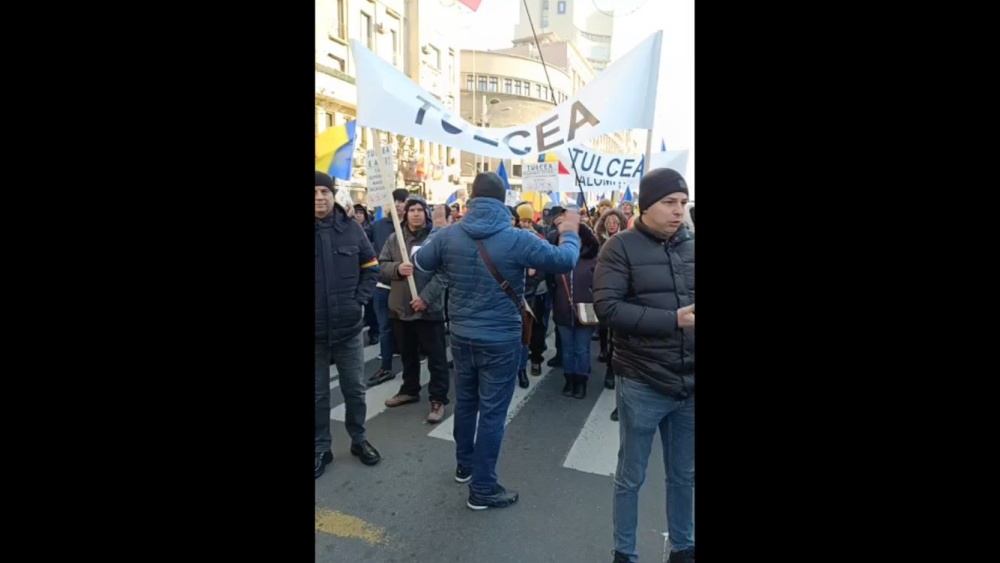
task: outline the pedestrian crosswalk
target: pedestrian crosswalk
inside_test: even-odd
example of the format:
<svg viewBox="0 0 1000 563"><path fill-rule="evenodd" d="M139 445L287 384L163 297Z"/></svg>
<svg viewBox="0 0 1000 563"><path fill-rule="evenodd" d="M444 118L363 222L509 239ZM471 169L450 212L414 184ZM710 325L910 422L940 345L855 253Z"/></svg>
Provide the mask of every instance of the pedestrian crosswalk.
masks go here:
<svg viewBox="0 0 1000 563"><path fill-rule="evenodd" d="M604 476L613 476L617 462L619 424L609 419L615 407L615 391L604 389L598 393L596 385L592 384L589 389L596 398L585 421L576 434L575 440L566 446L563 468ZM534 409L572 408L574 404L560 395L554 395L547 391L538 394L539 387L554 373L561 380L562 369L549 367L543 363L541 376L529 376L529 388L515 387L506 421L509 426L522 411ZM402 382L402 365L399 356L393 358L393 371L395 378L368 389L366 393L366 422L388 411L385 401L397 393ZM446 411L446 416L439 424L427 425L426 437L454 443L454 399ZM331 419L341 422L345 421L346 409L339 387L339 374L336 366L331 366ZM364 347L363 379L367 380L380 366L380 346L373 345ZM420 381L425 393L430 377L426 362L421 362ZM546 359L551 358L555 349L555 332L549 332ZM595 357L591 377L603 379L604 365L597 363ZM446 347L447 359L451 361L451 348ZM450 393L454 396L454 384Z"/></svg>

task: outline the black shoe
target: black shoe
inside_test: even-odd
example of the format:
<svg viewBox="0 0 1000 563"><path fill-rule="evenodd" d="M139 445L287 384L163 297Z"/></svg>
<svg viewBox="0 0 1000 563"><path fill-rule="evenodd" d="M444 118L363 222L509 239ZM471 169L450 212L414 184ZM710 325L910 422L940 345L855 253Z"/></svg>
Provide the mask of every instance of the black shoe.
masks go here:
<svg viewBox="0 0 1000 563"><path fill-rule="evenodd" d="M611 420L617 422L619 421L618 408L616 407L611 414L610 417Z"/></svg>
<svg viewBox="0 0 1000 563"><path fill-rule="evenodd" d="M322 454L318 453L315 454L314 478L319 478L325 471L325 466L333 461L332 452L328 451Z"/></svg>
<svg viewBox="0 0 1000 563"><path fill-rule="evenodd" d="M395 378L395 374L388 370L384 370L380 368L368 379L367 383L368 387L372 387L393 379Z"/></svg>
<svg viewBox="0 0 1000 563"><path fill-rule="evenodd" d="M607 363L607 351L603 349L599 352L598 361L601 363Z"/></svg>
<svg viewBox="0 0 1000 563"><path fill-rule="evenodd" d="M471 479L472 473L472 469L468 468L458 465L456 469L455 476L455 481L459 483L468 483Z"/></svg>
<svg viewBox="0 0 1000 563"><path fill-rule="evenodd" d="M534 376L540 376L541 374L541 363L539 362L532 362L531 365L531 375Z"/></svg>
<svg viewBox="0 0 1000 563"><path fill-rule="evenodd" d="M615 389L615 378L612 370L608 370L605 375L604 383L604 387L611 390Z"/></svg>
<svg viewBox="0 0 1000 563"><path fill-rule="evenodd" d="M583 399L586 397L587 385L589 380L589 376L575 375L573 383L573 398L578 399Z"/></svg>
<svg viewBox="0 0 1000 563"><path fill-rule="evenodd" d="M557 356L555 356L546 363L547 366L552 367L562 367L562 361L561 357Z"/></svg>
<svg viewBox="0 0 1000 563"><path fill-rule="evenodd" d="M695 561L694 548L690 548L682 551L672 551L666 563L694 563Z"/></svg>
<svg viewBox="0 0 1000 563"><path fill-rule="evenodd" d="M614 559L613 559L612 563L631 563L628 556L616 551L613 551L613 555Z"/></svg>
<svg viewBox="0 0 1000 563"><path fill-rule="evenodd" d="M517 491L508 491L503 487L498 484L494 487L493 491L490 495L480 496L470 492L467 505L470 509L477 510L484 510L488 508L502 508L510 506L518 501L519 495Z"/></svg>
<svg viewBox="0 0 1000 563"><path fill-rule="evenodd" d="M526 371L521 369L518 373L518 385L522 388L528 388L529 382Z"/></svg>
<svg viewBox="0 0 1000 563"><path fill-rule="evenodd" d="M360 444L352 444L350 451L352 455L358 456L363 464L371 466L377 464L382 459L379 453L367 440Z"/></svg>
<svg viewBox="0 0 1000 563"><path fill-rule="evenodd" d="M572 374L564 374L565 384L562 390L563 396L568 397L573 397L574 377Z"/></svg>

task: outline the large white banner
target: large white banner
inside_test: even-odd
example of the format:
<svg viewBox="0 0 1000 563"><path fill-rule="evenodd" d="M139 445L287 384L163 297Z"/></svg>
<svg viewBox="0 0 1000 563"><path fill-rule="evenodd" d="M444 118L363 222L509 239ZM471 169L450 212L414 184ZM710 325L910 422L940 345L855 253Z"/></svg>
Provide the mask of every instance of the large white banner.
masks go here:
<svg viewBox="0 0 1000 563"><path fill-rule="evenodd" d="M630 129L651 129L653 125L663 30L652 35L602 72L575 97L564 102L542 117L531 123L507 128L480 128L466 122L393 66L356 40L351 39L351 47L357 67L358 125L433 142L472 153L500 159L520 158L577 145L602 135Z"/></svg>
<svg viewBox="0 0 1000 563"><path fill-rule="evenodd" d="M558 176L558 187L539 186L528 181L529 174L528 167L533 165L524 164L523 190L528 191L547 191L551 189L566 192L609 192L614 190L623 191L629 187L634 194L638 189L644 171L644 154L627 155L604 153L584 147L574 147L568 149L554 152L566 173ZM661 168L672 168L685 177L689 150L676 151L656 152L651 154L652 169Z"/></svg>
<svg viewBox="0 0 1000 563"><path fill-rule="evenodd" d="M574 147L558 153L560 159L571 172L575 169L577 191L605 192L612 190L624 190L629 187L633 191L637 190L645 170L643 154L626 155L602 153L582 147ZM657 152L651 154L652 169L661 168L672 168L685 177L688 150Z"/></svg>

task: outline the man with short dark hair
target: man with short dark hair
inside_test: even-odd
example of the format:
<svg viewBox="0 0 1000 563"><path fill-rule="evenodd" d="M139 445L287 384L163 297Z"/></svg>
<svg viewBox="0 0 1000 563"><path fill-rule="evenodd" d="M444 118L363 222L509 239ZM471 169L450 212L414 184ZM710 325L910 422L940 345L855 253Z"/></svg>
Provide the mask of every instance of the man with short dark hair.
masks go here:
<svg viewBox="0 0 1000 563"><path fill-rule="evenodd" d="M367 465L377 464L381 458L378 452L367 439L365 431L366 411L366 388L363 376L362 306L369 299L379 271L375 254L363 230L348 211L335 202L334 180L328 175L316 170L315 205L315 413L314 426L315 458L314 477L319 478L333 459L330 423L331 400L330 381L330 366L335 363L339 374L340 388L345 400L345 425L351 440L350 452Z"/></svg>

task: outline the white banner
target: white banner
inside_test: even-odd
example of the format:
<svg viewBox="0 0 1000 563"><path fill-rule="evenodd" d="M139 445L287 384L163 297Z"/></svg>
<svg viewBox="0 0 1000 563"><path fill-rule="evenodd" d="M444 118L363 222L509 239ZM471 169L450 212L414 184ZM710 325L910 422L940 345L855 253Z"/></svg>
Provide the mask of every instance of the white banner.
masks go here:
<svg viewBox="0 0 1000 563"><path fill-rule="evenodd" d="M653 125L663 30L652 35L603 71L579 93L532 123L506 128L480 128L466 122L393 66L356 40L351 39L351 48L357 67L358 125L437 143L471 153L502 159L530 157L539 153L578 145L601 135L632 129L651 129Z"/></svg>
<svg viewBox="0 0 1000 563"><path fill-rule="evenodd" d="M627 155L604 153L584 147L574 147L554 152L572 179L574 170L576 171L574 187L560 191L606 192L614 190L623 191L629 187L634 193L639 187L640 180L644 173L644 154ZM671 168L686 177L686 164L689 150L676 151L656 152L651 154L652 168Z"/></svg>
<svg viewBox="0 0 1000 563"><path fill-rule="evenodd" d="M558 162L550 162L535 164L524 164L522 172L522 187L524 191L594 192L623 191L628 187L634 192L638 190L641 178L644 172L644 154L627 155L603 153L585 148L572 148L562 151L550 153L558 158ZM686 167L689 150L660 152L651 154L652 168L672 168L686 178Z"/></svg>

